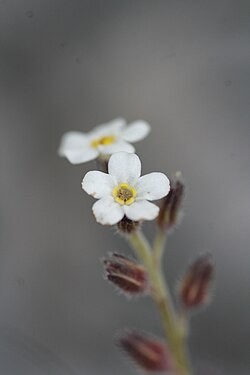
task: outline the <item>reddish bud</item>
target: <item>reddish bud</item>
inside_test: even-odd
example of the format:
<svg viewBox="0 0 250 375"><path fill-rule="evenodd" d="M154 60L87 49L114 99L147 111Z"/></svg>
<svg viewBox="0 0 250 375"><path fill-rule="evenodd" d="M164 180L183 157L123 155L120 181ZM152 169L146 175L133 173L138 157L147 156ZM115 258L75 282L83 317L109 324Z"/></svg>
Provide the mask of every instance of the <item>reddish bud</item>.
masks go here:
<svg viewBox="0 0 250 375"><path fill-rule="evenodd" d="M143 266L121 255L114 253L109 260L104 260L104 263L107 274L107 278L113 283L126 293L131 295L145 292L147 290L148 286L147 272Z"/></svg>
<svg viewBox="0 0 250 375"><path fill-rule="evenodd" d="M209 289L211 283L213 271L213 266L211 262L211 257L208 255L202 255L190 266L188 270L181 283L180 292L180 297L183 304L186 309L202 306L208 301Z"/></svg>
<svg viewBox="0 0 250 375"><path fill-rule="evenodd" d="M178 221L179 217L180 210L184 194L184 186L180 178L181 174L176 172L175 178L170 181L170 190L167 196L162 200L162 205L158 217L158 224L161 229L169 229L176 225Z"/></svg>
<svg viewBox="0 0 250 375"><path fill-rule="evenodd" d="M151 372L160 371L170 371L173 367L171 363L172 362L168 351L166 345L162 341L146 337L133 332L130 332L120 338L120 345L125 351L143 370Z"/></svg>
<svg viewBox="0 0 250 375"><path fill-rule="evenodd" d="M124 234L130 234L134 231L137 230L140 224L138 221L135 221L128 219L125 215L122 220L119 223L118 221L117 227L120 232Z"/></svg>

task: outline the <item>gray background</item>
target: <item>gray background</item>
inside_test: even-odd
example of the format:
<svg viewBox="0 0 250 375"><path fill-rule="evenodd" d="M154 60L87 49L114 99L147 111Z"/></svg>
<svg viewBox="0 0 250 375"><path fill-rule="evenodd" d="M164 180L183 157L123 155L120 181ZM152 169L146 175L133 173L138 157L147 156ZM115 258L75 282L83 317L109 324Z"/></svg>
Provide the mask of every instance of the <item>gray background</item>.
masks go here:
<svg viewBox="0 0 250 375"><path fill-rule="evenodd" d="M250 145L249 114L250 32L249 1L218 0L214 1L167 1L0 0L0 162L1 172L0 195L1 199L0 224L0 375L131 374L135 372L113 345L113 336L122 327L135 327L161 335L161 327L153 304L147 299L128 301L116 294L111 286L104 281L100 258L112 250L130 253L126 243L110 229L97 225L91 214L92 198L81 192L80 181L87 170L95 168L95 162L74 167L56 155L60 137L66 131L73 129L87 131L93 126L121 115L131 121L142 117L152 124L152 134L136 148L143 161L144 173L159 170L170 175L177 170L182 170L187 186L183 223L169 239L165 263L167 276L173 288L185 266L198 252L211 250L216 264L216 280L213 303L208 309L194 316L192 322L191 349L197 373L202 375L249 374L249 309L250 261L249 248L250 190L249 149ZM148 234L152 236L152 225L147 225Z"/></svg>

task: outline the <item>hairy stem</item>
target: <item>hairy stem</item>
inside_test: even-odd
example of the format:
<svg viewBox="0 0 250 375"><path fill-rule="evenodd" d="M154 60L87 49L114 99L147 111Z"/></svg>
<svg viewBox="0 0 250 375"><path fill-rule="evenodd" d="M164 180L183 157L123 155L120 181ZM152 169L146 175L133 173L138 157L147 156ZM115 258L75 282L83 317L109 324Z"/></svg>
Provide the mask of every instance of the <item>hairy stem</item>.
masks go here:
<svg viewBox="0 0 250 375"><path fill-rule="evenodd" d="M186 351L186 330L183 323L175 311L171 296L164 277L161 266L161 260L166 238L165 234L160 229L157 233L153 249L152 250L147 240L141 231L134 231L129 237L129 241L131 246L134 250L139 258L147 269L152 288L152 294L158 308L161 317L166 338L168 345L175 363L176 373L179 375L191 375L188 357Z"/></svg>
<svg viewBox="0 0 250 375"><path fill-rule="evenodd" d="M157 230L153 246L153 254L156 265L159 265L161 262L162 256L166 241L166 236L167 238L166 232L159 228L157 228Z"/></svg>

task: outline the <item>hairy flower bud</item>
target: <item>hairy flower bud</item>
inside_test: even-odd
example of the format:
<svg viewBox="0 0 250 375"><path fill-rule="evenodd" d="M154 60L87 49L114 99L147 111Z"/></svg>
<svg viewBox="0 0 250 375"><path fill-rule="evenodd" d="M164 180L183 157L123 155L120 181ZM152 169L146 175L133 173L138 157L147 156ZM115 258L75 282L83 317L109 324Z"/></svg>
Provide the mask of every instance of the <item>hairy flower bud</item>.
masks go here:
<svg viewBox="0 0 250 375"><path fill-rule="evenodd" d="M117 227L120 232L124 234L130 234L136 230L137 230L140 224L139 221L135 221L128 219L125 215L121 221L117 223Z"/></svg>
<svg viewBox="0 0 250 375"><path fill-rule="evenodd" d="M121 255L114 253L108 260L104 260L107 278L121 290L127 294L132 295L139 294L147 291L148 285L147 272L143 266Z"/></svg>
<svg viewBox="0 0 250 375"><path fill-rule="evenodd" d="M198 307L202 306L208 301L209 289L211 282L213 271L213 266L211 262L211 257L208 255L202 255L190 266L181 282L180 289L180 296L183 306L187 309Z"/></svg>
<svg viewBox="0 0 250 375"><path fill-rule="evenodd" d="M149 372L164 371L170 371L173 367L171 363L172 362L168 351L165 344L159 340L148 338L139 334L133 332L129 332L120 338L120 345L131 358L144 370Z"/></svg>
<svg viewBox="0 0 250 375"><path fill-rule="evenodd" d="M167 196L162 200L162 205L158 217L158 224L161 229L169 229L176 225L178 221L179 217L180 210L184 194L184 185L181 180L181 176L180 172L176 173L176 174L174 179L170 181L170 190Z"/></svg>

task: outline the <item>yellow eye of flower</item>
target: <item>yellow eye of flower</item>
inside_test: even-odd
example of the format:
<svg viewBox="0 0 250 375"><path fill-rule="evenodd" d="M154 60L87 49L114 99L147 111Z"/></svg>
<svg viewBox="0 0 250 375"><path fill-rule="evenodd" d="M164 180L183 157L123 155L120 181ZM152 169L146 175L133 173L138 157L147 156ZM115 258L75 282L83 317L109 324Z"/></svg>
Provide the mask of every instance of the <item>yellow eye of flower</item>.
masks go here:
<svg viewBox="0 0 250 375"><path fill-rule="evenodd" d="M104 137L101 138L97 139L96 139L91 142L91 146L95 148L96 148L100 145L107 145L111 144L115 142L116 138L115 136L108 136Z"/></svg>
<svg viewBox="0 0 250 375"><path fill-rule="evenodd" d="M121 183L113 189L112 194L112 195L116 202L120 204L121 205L131 205L134 201L136 197L137 193L135 188L130 186L128 183Z"/></svg>

